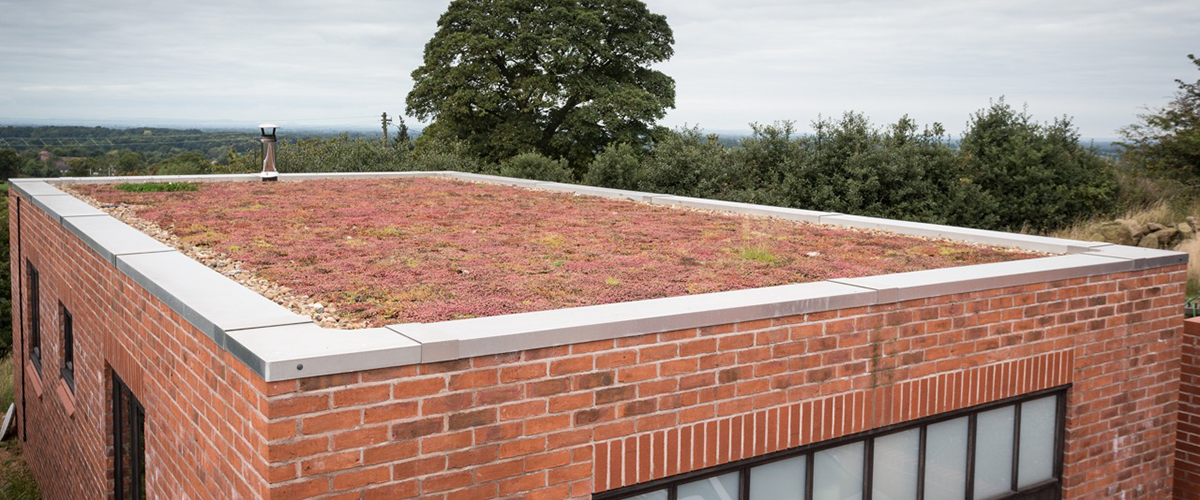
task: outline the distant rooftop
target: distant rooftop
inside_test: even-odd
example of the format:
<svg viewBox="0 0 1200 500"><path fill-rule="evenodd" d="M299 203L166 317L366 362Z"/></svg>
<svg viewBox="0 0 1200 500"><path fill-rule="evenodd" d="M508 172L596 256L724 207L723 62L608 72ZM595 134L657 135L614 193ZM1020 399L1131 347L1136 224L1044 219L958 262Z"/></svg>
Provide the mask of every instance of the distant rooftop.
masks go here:
<svg viewBox="0 0 1200 500"><path fill-rule="evenodd" d="M490 184L431 178L197 183L193 192L126 192L111 184L76 184L67 189L104 210L273 299L328 326L353 327L450 320L882 274L1032 258L1034 253L894 234Z"/></svg>

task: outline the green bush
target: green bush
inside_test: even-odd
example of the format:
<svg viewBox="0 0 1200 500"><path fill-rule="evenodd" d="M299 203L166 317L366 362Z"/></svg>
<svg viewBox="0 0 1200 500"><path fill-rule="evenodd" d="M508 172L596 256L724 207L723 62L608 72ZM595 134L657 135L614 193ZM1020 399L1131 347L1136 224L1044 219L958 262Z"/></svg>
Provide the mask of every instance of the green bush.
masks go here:
<svg viewBox="0 0 1200 500"><path fill-rule="evenodd" d="M739 201L907 220L1006 230L1045 230L1064 226L1073 221L1110 210L1118 192L1112 165L1081 144L1071 121L1063 118L1047 124L1034 123L1027 114L1017 112L1001 101L975 114L958 151L954 148L940 124L922 127L907 117L879 129L860 113L847 113L838 119L820 119L812 124L814 134L798 136L791 122L752 126L754 132L734 146L725 145L715 136L706 136L696 128L685 128L659 135L657 142L645 150L623 144L610 145L594 159L583 180L590 185ZM500 170L516 176L511 167Z"/></svg>
<svg viewBox="0 0 1200 500"><path fill-rule="evenodd" d="M587 184L595 186L602 186L620 189L637 189L637 175L642 159L640 155L640 148L624 143L609 145L597 156L588 169L583 181Z"/></svg>
<svg viewBox="0 0 1200 500"><path fill-rule="evenodd" d="M1068 118L1060 118L1049 124L1035 124L1027 113L1017 111L1001 100L974 115L960 145L959 172L962 187L955 204L953 223L994 229L1042 231L1066 226L1072 221L1111 209L1117 193L1115 175L1110 164L1080 144L1078 133Z"/></svg>
<svg viewBox="0 0 1200 500"><path fill-rule="evenodd" d="M885 129L876 129L862 114L848 113L839 120L824 119L813 123L814 135L793 141L778 180L769 180L775 187L768 201L799 208L931 222L944 222L947 213L944 204L950 190L953 155L938 124L919 132L917 124L906 117ZM765 142L754 136L743 142Z"/></svg>
<svg viewBox="0 0 1200 500"><path fill-rule="evenodd" d="M663 136L645 157L635 176L637 189L647 191L687 196L706 197L722 196L736 180L728 160L729 151L715 135L704 136L697 128L684 128Z"/></svg>
<svg viewBox="0 0 1200 500"><path fill-rule="evenodd" d="M423 134L415 142L415 146L406 157L406 164L404 170L435 171L453 171L479 173L486 169L482 161L470 153L466 144L460 141L444 140L435 139Z"/></svg>
<svg viewBox="0 0 1200 500"><path fill-rule="evenodd" d="M572 173L565 160L552 160L538 153L530 153L519 154L502 162L499 167L499 174L503 176L538 180L552 182L572 182Z"/></svg>

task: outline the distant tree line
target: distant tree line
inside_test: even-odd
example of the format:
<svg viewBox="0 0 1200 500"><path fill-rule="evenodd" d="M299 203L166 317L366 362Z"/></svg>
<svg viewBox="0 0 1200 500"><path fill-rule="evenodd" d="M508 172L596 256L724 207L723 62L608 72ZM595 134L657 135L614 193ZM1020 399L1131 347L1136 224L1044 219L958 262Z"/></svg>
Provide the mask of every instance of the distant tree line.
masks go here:
<svg viewBox="0 0 1200 500"><path fill-rule="evenodd" d="M202 173L221 170L218 165L226 163L231 152L254 155L258 153L261 144L257 130L235 131L210 131L148 127L117 129L102 127L59 126L1 126L0 131L0 172L5 178L16 175L36 177ZM290 133L293 138L322 137L329 135L308 131Z"/></svg>
<svg viewBox="0 0 1200 500"><path fill-rule="evenodd" d="M798 134L792 122L753 126L753 133L732 144L694 128L659 131L648 144L611 143L580 171L563 159L553 159L534 152L523 153L495 162L478 157L468 144L424 136L412 144L383 148L378 141L340 137L282 141L277 161L282 172L454 170L682 195L992 229L1045 231L1112 208L1117 189L1113 164L1080 143L1078 133L1068 118L1040 124L1001 100L973 115L961 140L953 144L939 124L923 127L907 117L885 127L875 126L862 114L848 113L837 119L822 118L811 124L813 134ZM204 172L255 172L260 168L254 155L229 152L228 161Z"/></svg>
<svg viewBox="0 0 1200 500"><path fill-rule="evenodd" d="M1114 165L1081 143L1075 126L1066 118L1042 124L1000 99L971 117L964 135L953 143L938 124L923 127L907 117L887 126L876 126L864 115L850 112L838 118L822 118L810 124L811 133L798 134L792 121L752 126L753 133L736 141L703 134L698 128L659 129L644 140L608 143L590 162L573 165L567 160L528 151L497 160L479 154L475 145L434 135L423 135L414 141L401 135L384 147L377 138L338 136L281 139L277 161L282 172L437 170L467 171L692 196L993 229L1046 231L1113 208L1116 192ZM38 157L40 150L0 151L0 169L29 176L158 174L165 175L256 172L261 168L256 135L242 133L238 143L211 150L172 149L170 153L141 153L125 149L88 151L92 156L71 157L66 172L48 171L53 167ZM180 136L179 131L161 131L163 135Z"/></svg>

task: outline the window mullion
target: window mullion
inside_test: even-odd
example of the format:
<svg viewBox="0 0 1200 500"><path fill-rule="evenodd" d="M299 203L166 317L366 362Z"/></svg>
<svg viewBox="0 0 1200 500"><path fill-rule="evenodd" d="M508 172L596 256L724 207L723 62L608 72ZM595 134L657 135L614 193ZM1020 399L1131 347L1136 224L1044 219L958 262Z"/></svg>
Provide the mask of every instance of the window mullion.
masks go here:
<svg viewBox="0 0 1200 500"><path fill-rule="evenodd" d="M864 443L863 481L863 500L871 500L872 494L873 468L874 438L867 438Z"/></svg>
<svg viewBox="0 0 1200 500"><path fill-rule="evenodd" d="M742 467L739 471L739 498L742 500L749 500L750 484L750 467Z"/></svg>
<svg viewBox="0 0 1200 500"><path fill-rule="evenodd" d="M1013 445L1012 443L1011 491L1018 491L1019 471L1019 456L1021 425L1021 415L1022 403L1014 404Z"/></svg>
<svg viewBox="0 0 1200 500"><path fill-rule="evenodd" d="M1053 472L1054 476L1061 486L1063 470L1063 465L1065 450L1066 401L1067 397L1067 392L1062 392L1057 395L1057 406L1055 438L1054 465Z"/></svg>
<svg viewBox="0 0 1200 500"><path fill-rule="evenodd" d="M966 483L966 500L974 500L974 485L976 449L975 451L976 439L977 413L973 413L968 416L968 433L967 452Z"/></svg>
<svg viewBox="0 0 1200 500"><path fill-rule="evenodd" d="M807 453L805 462L806 466L805 478L806 476L805 488L805 492L804 496L805 500L813 500L814 480L814 466L815 454L811 453Z"/></svg>
<svg viewBox="0 0 1200 500"><path fill-rule="evenodd" d="M927 446L926 442L928 425L922 425L919 429L918 458L917 483L917 492L916 496L917 500L924 500L924 495L925 480L926 452Z"/></svg>

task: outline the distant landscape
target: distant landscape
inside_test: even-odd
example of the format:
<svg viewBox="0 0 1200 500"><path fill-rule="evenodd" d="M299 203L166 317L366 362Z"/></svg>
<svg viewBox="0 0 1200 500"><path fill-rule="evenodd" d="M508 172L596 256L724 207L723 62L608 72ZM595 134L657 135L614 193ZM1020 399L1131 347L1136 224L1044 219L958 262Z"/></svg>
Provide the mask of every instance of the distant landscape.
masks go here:
<svg viewBox="0 0 1200 500"><path fill-rule="evenodd" d="M152 126L0 125L0 149L13 149L22 159L19 175L41 177L92 175L92 170L85 171L83 166L99 166L98 174L115 175L156 172L160 169L175 170L181 161L194 161L199 158L222 165L228 165L231 151L244 155L256 155L262 143L256 128L249 126L241 129L225 128L183 128ZM357 129L303 128L281 129L278 136L284 141L347 139L368 142L383 140L379 128L368 131L363 127ZM1099 138L1080 141L1100 156L1115 159L1121 154L1116 139ZM736 147L742 139L752 135L753 130L740 131L721 131L715 134L723 145ZM959 139L947 139L947 145L957 150ZM408 130L414 139L420 135L420 129ZM73 172L72 165L78 166Z"/></svg>

